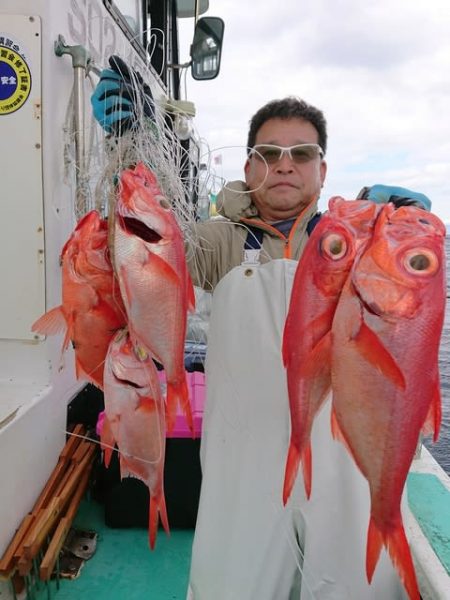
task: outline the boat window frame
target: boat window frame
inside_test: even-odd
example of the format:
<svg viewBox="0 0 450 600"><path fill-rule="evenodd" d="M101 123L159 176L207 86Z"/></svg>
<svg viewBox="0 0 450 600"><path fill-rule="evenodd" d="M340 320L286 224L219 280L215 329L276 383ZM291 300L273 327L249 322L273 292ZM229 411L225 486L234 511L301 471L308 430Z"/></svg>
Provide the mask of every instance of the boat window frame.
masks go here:
<svg viewBox="0 0 450 600"><path fill-rule="evenodd" d="M143 30L139 32L139 36L131 29L125 18L125 17L113 0L103 0L103 4L115 22L124 34L134 49L142 59L146 62L148 61L148 55L145 48L145 31ZM147 14L148 0L141 0L141 15L142 23L147 23Z"/></svg>

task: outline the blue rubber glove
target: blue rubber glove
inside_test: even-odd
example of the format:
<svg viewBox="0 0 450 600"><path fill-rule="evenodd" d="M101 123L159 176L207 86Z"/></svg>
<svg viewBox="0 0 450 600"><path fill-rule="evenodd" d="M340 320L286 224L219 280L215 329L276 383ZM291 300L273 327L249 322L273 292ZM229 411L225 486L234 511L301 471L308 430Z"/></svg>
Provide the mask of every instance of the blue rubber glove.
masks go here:
<svg viewBox="0 0 450 600"><path fill-rule="evenodd" d="M425 210L430 211L431 209L431 200L424 194L412 191L406 188L395 186L390 186L378 184L373 186L363 188L358 195L358 199L365 199L370 200L376 203L385 203L392 202L396 207L414 205Z"/></svg>
<svg viewBox="0 0 450 600"><path fill-rule="evenodd" d="M130 68L117 56L112 56L109 60L111 68L103 70L100 76L100 80L91 97L94 116L106 132L119 136L125 131L138 125L140 116L148 117L154 121L154 104L151 91L138 72Z"/></svg>

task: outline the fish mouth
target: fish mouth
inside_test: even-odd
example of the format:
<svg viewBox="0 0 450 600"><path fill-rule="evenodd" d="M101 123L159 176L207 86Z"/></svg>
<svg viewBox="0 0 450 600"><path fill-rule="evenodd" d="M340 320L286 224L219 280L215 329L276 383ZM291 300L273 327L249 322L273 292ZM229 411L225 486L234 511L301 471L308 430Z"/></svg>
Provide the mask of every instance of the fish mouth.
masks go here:
<svg viewBox="0 0 450 600"><path fill-rule="evenodd" d="M125 378L121 378L116 375L113 372L114 380L121 385L132 387L136 389L141 389L145 386L138 385L137 383Z"/></svg>
<svg viewBox="0 0 450 600"><path fill-rule="evenodd" d="M144 241L150 243L157 243L163 238L155 230L149 227L139 219L133 217L123 216L119 218L121 227L129 234L134 235L138 237Z"/></svg>
<svg viewBox="0 0 450 600"><path fill-rule="evenodd" d="M366 302L357 288L354 285L354 289L355 293L359 300L363 308L369 313L375 316L376 316L380 317L383 313L382 309L381 308L378 304L374 302L370 303Z"/></svg>

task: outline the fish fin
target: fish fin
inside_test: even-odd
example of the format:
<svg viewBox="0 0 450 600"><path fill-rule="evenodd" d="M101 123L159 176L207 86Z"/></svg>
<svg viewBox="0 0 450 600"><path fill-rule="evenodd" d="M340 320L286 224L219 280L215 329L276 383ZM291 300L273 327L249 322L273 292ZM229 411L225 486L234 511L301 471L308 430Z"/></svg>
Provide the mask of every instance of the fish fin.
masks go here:
<svg viewBox="0 0 450 600"><path fill-rule="evenodd" d="M363 468L361 464L358 460L357 456L352 449L340 425L335 411L332 406L331 415L331 430L333 439L338 441L343 444L343 445L350 455L358 468L365 477Z"/></svg>
<svg viewBox="0 0 450 600"><path fill-rule="evenodd" d="M312 482L312 459L311 444L310 441L303 451L301 457L302 468L305 490L306 495L308 500L309 500L311 494Z"/></svg>
<svg viewBox="0 0 450 600"><path fill-rule="evenodd" d="M329 313L324 313L312 321L307 327L308 333L311 329L316 330L316 335L312 337L316 340L319 336L318 331L325 332L320 337L319 341L313 348L312 352L316 352L322 348L322 344L326 345L328 342L330 345L328 349L331 357L331 334L330 336L331 321ZM289 365L291 352L290 353L291 343L291 330L292 326L290 324L293 317L289 312L285 322L283 334L282 347L282 351L283 363L286 368ZM300 332L296 331L296 336L293 343L295 349L297 346L297 340L300 335L304 336L308 334L304 331ZM328 339L323 339L329 337Z"/></svg>
<svg viewBox="0 0 450 600"><path fill-rule="evenodd" d="M352 340L356 345L358 350L365 360L379 370L397 387L405 391L406 385L404 376L396 361L385 347L377 335L362 321L359 331Z"/></svg>
<svg viewBox="0 0 450 600"><path fill-rule="evenodd" d="M322 338L326 336L330 332L332 324L334 314L335 310L335 304L331 309L331 307L323 313L311 321L308 326L308 330L312 330L313 334L313 339Z"/></svg>
<svg viewBox="0 0 450 600"><path fill-rule="evenodd" d="M109 420L105 414L103 422L100 437L101 443L101 448L104 454L104 464L107 469L110 463L114 447L116 442L113 434Z"/></svg>
<svg viewBox="0 0 450 600"><path fill-rule="evenodd" d="M195 312L195 308L196 302L195 297L195 293L192 281L190 276L188 272L187 273L187 295L188 307L188 311L192 313Z"/></svg>
<svg viewBox="0 0 450 600"><path fill-rule="evenodd" d="M422 429L423 434L426 435L433 433L433 443L438 440L442 416L441 395L439 382L437 381L434 387L434 391L427 416Z"/></svg>
<svg viewBox="0 0 450 600"><path fill-rule="evenodd" d="M311 494L312 478L312 461L311 444L309 443L301 453L296 445L291 441L286 462L284 483L283 490L283 503L285 506L289 499L296 480L300 463L301 463L302 467L303 476L306 496L309 500Z"/></svg>
<svg viewBox="0 0 450 600"><path fill-rule="evenodd" d="M192 412L189 397L188 387L184 376L180 382L174 383L167 380L167 393L166 410L167 428L170 433L174 428L178 405L180 405L184 414L193 437L195 437Z"/></svg>
<svg viewBox="0 0 450 600"><path fill-rule="evenodd" d="M330 385L331 377L331 332L327 332L316 344L308 356L302 368L302 374L305 378L323 381L323 390L320 394L320 396L324 396Z"/></svg>
<svg viewBox="0 0 450 600"><path fill-rule="evenodd" d="M75 350L75 370L77 379L83 379L88 381L95 386L101 390L103 390L103 373L104 371L101 365L93 368L89 374L84 368L79 360Z"/></svg>
<svg viewBox="0 0 450 600"><path fill-rule="evenodd" d="M66 331L67 327L67 322L63 313L62 306L58 306L47 312L34 322L31 328L32 331L43 335L54 335Z"/></svg>
<svg viewBox="0 0 450 600"><path fill-rule="evenodd" d="M291 440L288 451L287 460L286 458L285 475L283 489L283 505L285 505L289 499L297 476L300 460L300 453L298 448Z"/></svg>
<svg viewBox="0 0 450 600"><path fill-rule="evenodd" d="M156 411L157 405L155 401L152 397L148 396L144 396L139 399L138 407L137 405L137 410L141 410L145 412L152 413Z"/></svg>
<svg viewBox="0 0 450 600"><path fill-rule="evenodd" d="M309 397L314 399L316 415L319 412L329 392L331 385L331 333L329 332L322 337L312 350L301 368L301 378L309 382Z"/></svg>
<svg viewBox="0 0 450 600"><path fill-rule="evenodd" d="M168 262L156 254L151 254L148 262L154 263L154 269L158 269L162 272L159 276L165 277L173 283L179 286L181 279L180 281L180 276Z"/></svg>
<svg viewBox="0 0 450 600"><path fill-rule="evenodd" d="M381 546L384 542L392 561L409 596L410 600L420 600L420 596L413 562L409 546L400 517L396 527L383 535L378 529L372 517L371 516L369 525L366 560L366 570L368 580L370 584L379 557Z"/></svg>
<svg viewBox="0 0 450 600"><path fill-rule="evenodd" d="M351 455L354 455L340 426L336 413L332 406L331 413L331 431L333 439L337 440L344 445Z"/></svg>
<svg viewBox="0 0 450 600"><path fill-rule="evenodd" d="M370 518L367 538L366 559L366 573L369 584L371 583L374 571L379 559L380 554L383 543L383 536L376 526L372 516Z"/></svg>
<svg viewBox="0 0 450 600"><path fill-rule="evenodd" d="M149 545L152 550L155 548L159 517L168 537L170 534L168 519L165 500L164 493L161 491L159 495L155 496L150 495L149 516Z"/></svg>

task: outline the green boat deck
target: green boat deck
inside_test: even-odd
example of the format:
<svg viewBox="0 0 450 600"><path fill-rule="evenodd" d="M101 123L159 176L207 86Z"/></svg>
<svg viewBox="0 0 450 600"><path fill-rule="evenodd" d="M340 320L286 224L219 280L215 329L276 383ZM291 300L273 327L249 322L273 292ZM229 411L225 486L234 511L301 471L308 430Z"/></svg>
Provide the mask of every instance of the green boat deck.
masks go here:
<svg viewBox="0 0 450 600"><path fill-rule="evenodd" d="M103 505L93 500L84 499L73 525L82 530L93 530L98 533L96 553L86 561L76 579L60 579L58 588L55 579L46 585L40 583L40 589L31 597L36 600L185 600L187 587L194 529L173 529L169 538L163 530L159 529L155 551L150 551L148 543L148 531L143 528L114 529L105 525ZM408 477L408 499L411 510L446 571L450 574L450 491L432 474L410 473Z"/></svg>
<svg viewBox="0 0 450 600"><path fill-rule="evenodd" d="M407 484L409 506L422 530L446 571L450 576L450 492L435 475L426 473L409 473Z"/></svg>
<svg viewBox="0 0 450 600"><path fill-rule="evenodd" d="M172 530L169 538L163 530L159 528L155 551L150 551L147 530L142 528L122 529L115 529L107 527L104 522L104 507L95 501L83 500L73 526L83 530L95 530L98 534L96 553L85 563L76 579L61 579L58 587L53 579L47 587L42 584L35 598L41 600L54 599L59 600L185 600L187 588L193 535L193 529Z"/></svg>

